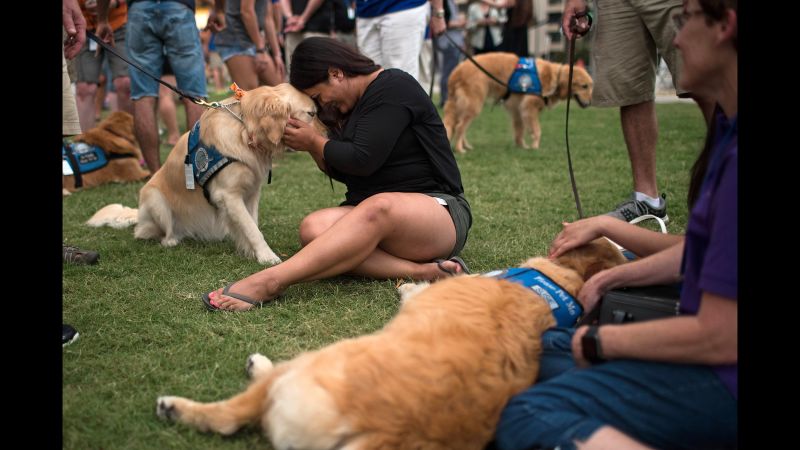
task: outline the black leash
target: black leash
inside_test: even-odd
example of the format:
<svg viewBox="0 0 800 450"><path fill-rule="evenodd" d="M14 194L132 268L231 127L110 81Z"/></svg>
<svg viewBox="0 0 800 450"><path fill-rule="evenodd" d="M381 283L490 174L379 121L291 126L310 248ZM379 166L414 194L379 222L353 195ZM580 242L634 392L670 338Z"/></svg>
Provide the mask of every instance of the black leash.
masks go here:
<svg viewBox="0 0 800 450"><path fill-rule="evenodd" d="M569 58L568 87L567 94L566 117L565 133L568 164L568 169L574 197L577 209L579 219L584 218L578 192L572 165L569 143L569 116L570 104L572 96L572 85L574 62L575 42L578 34L577 29L577 19L583 17L587 17L588 21L588 26L586 30L579 35L583 36L588 31L592 23L592 18L586 10L575 14L571 21L570 26L573 32L572 37L569 41Z"/></svg>
<svg viewBox="0 0 800 450"><path fill-rule="evenodd" d="M470 61L480 70L493 80L504 87L508 90L510 90L508 84L500 80L480 65L469 53L456 43L454 41L447 33L443 33L450 42L453 45Z"/></svg>
<svg viewBox="0 0 800 450"><path fill-rule="evenodd" d="M128 64L139 70L159 83L165 86L178 94L181 98L186 98L199 105L209 107L219 108L220 104L217 102L208 102L203 99L186 93L174 86L153 75L137 64L134 63L122 56L91 31L86 30L86 36L94 41L103 48L124 61Z"/></svg>

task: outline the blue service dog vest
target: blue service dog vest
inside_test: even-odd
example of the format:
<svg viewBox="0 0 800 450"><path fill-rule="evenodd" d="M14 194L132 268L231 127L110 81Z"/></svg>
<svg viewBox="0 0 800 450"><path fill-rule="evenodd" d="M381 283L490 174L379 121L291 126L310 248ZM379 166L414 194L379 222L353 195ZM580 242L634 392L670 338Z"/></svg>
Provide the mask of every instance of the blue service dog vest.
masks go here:
<svg viewBox="0 0 800 450"><path fill-rule="evenodd" d="M188 142L188 151L184 162L185 166L186 183L187 189L194 189L194 180L202 187L205 198L210 202L209 192L206 186L213 177L218 174L220 170L229 164L236 161L235 159L226 157L219 152L214 146L209 146L200 140L200 121L198 120L195 124L190 132Z"/></svg>
<svg viewBox="0 0 800 450"><path fill-rule="evenodd" d="M91 146L82 142L75 142L71 144L64 144L62 141L62 159L67 160L74 173L84 174L98 170L104 167L108 164L108 159L103 149L97 146ZM70 157L70 150L73 157Z"/></svg>
<svg viewBox="0 0 800 450"><path fill-rule="evenodd" d="M520 57L518 62L508 84L510 92L515 93L542 95L542 88L534 58L530 57Z"/></svg>
<svg viewBox="0 0 800 450"><path fill-rule="evenodd" d="M573 327L584 310L575 298L555 283L548 277L535 269L527 268L510 268L505 270L497 270L483 274L482 276L502 279L520 284L532 290L538 295L547 301L559 327Z"/></svg>

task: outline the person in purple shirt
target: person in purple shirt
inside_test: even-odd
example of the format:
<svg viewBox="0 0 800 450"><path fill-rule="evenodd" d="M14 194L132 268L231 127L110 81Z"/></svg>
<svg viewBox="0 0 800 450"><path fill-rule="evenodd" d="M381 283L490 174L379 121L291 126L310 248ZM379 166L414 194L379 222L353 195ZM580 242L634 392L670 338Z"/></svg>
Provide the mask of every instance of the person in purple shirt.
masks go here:
<svg viewBox="0 0 800 450"><path fill-rule="evenodd" d="M690 215L685 236L665 235L638 227L609 216L598 216L566 224L550 246L550 258L604 235L641 257L633 262L597 273L587 281L577 298L589 311L606 291L623 286L642 286L682 282L680 316L641 322L580 327L576 329L554 328L544 333L541 368L537 384L513 397L502 412L493 445L502 450L542 448L598 448L635 449L651 447L676 449L733 448L737 445L738 380L737 311L738 292L737 247L738 89L737 0L684 0L682 12L672 17L678 32L673 43L683 52L682 87L716 102L716 110L704 148L692 170L688 199Z"/></svg>

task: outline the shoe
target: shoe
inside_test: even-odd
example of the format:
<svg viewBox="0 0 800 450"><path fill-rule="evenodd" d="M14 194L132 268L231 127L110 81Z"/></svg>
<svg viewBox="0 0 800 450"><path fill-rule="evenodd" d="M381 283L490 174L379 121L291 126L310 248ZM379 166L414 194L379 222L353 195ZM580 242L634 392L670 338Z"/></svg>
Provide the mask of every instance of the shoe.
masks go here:
<svg viewBox="0 0 800 450"><path fill-rule="evenodd" d="M80 265L88 265L97 264L100 255L94 251L83 250L73 246L62 245L62 255L64 261Z"/></svg>
<svg viewBox="0 0 800 450"><path fill-rule="evenodd" d="M77 340L80 334L71 326L67 324L63 324L62 333L62 347L70 344Z"/></svg>
<svg viewBox="0 0 800 450"><path fill-rule="evenodd" d="M662 194L663 204L662 208L654 208L644 201L636 200L634 194L631 199L617 205L614 210L605 215L611 216L624 221L630 222L642 216L651 215L660 219L664 222L668 222L668 218L666 206L666 194Z"/></svg>
<svg viewBox="0 0 800 450"><path fill-rule="evenodd" d="M439 269L446 273L450 275L467 274L471 273L468 268L464 260L457 256L455 256L449 259L438 259L434 261L437 265ZM442 263L446 261L451 261L457 263L461 268L461 272L456 272L452 270L445 268Z"/></svg>

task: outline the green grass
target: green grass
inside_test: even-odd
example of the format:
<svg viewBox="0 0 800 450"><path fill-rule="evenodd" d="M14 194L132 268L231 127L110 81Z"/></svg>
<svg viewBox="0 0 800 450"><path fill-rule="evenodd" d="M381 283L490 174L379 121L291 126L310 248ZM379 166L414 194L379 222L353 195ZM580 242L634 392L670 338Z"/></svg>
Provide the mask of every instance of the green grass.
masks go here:
<svg viewBox="0 0 800 450"><path fill-rule="evenodd" d="M80 332L80 339L63 350L63 447L67 449L218 449L270 448L256 429L247 429L228 439L160 421L154 413L157 395L181 395L204 401L218 400L239 392L247 385L244 363L249 353L260 352L278 361L344 338L377 330L398 310L395 282L341 277L293 286L279 299L260 309L238 314L207 313L202 306L199 295L261 269L257 263L238 256L231 241L212 243L185 241L175 248L162 248L157 242L133 240L132 230L93 229L82 224L102 206L116 201L135 208L141 183L107 185L76 193L63 199L63 241L101 253L98 266L63 266L63 318ZM528 257L543 254L563 221L576 219L564 148L564 104L542 114L543 145L537 151L514 148L508 118L502 107L487 106L467 135L476 149L457 158L474 216L474 223L462 256L476 272L514 265ZM586 215L602 214L630 194L632 182L617 109L572 110L570 140L577 183ZM275 165L272 184L264 186L260 209L260 227L271 247L284 259L298 251L297 227L302 217L313 210L337 204L343 198L344 186L334 182L334 190L306 153L290 153ZM693 104L656 105L660 123L658 162L658 187L669 196L670 233L683 233L687 219L685 202L689 170L703 141L704 129L700 112ZM170 149L162 147L162 160Z"/></svg>

